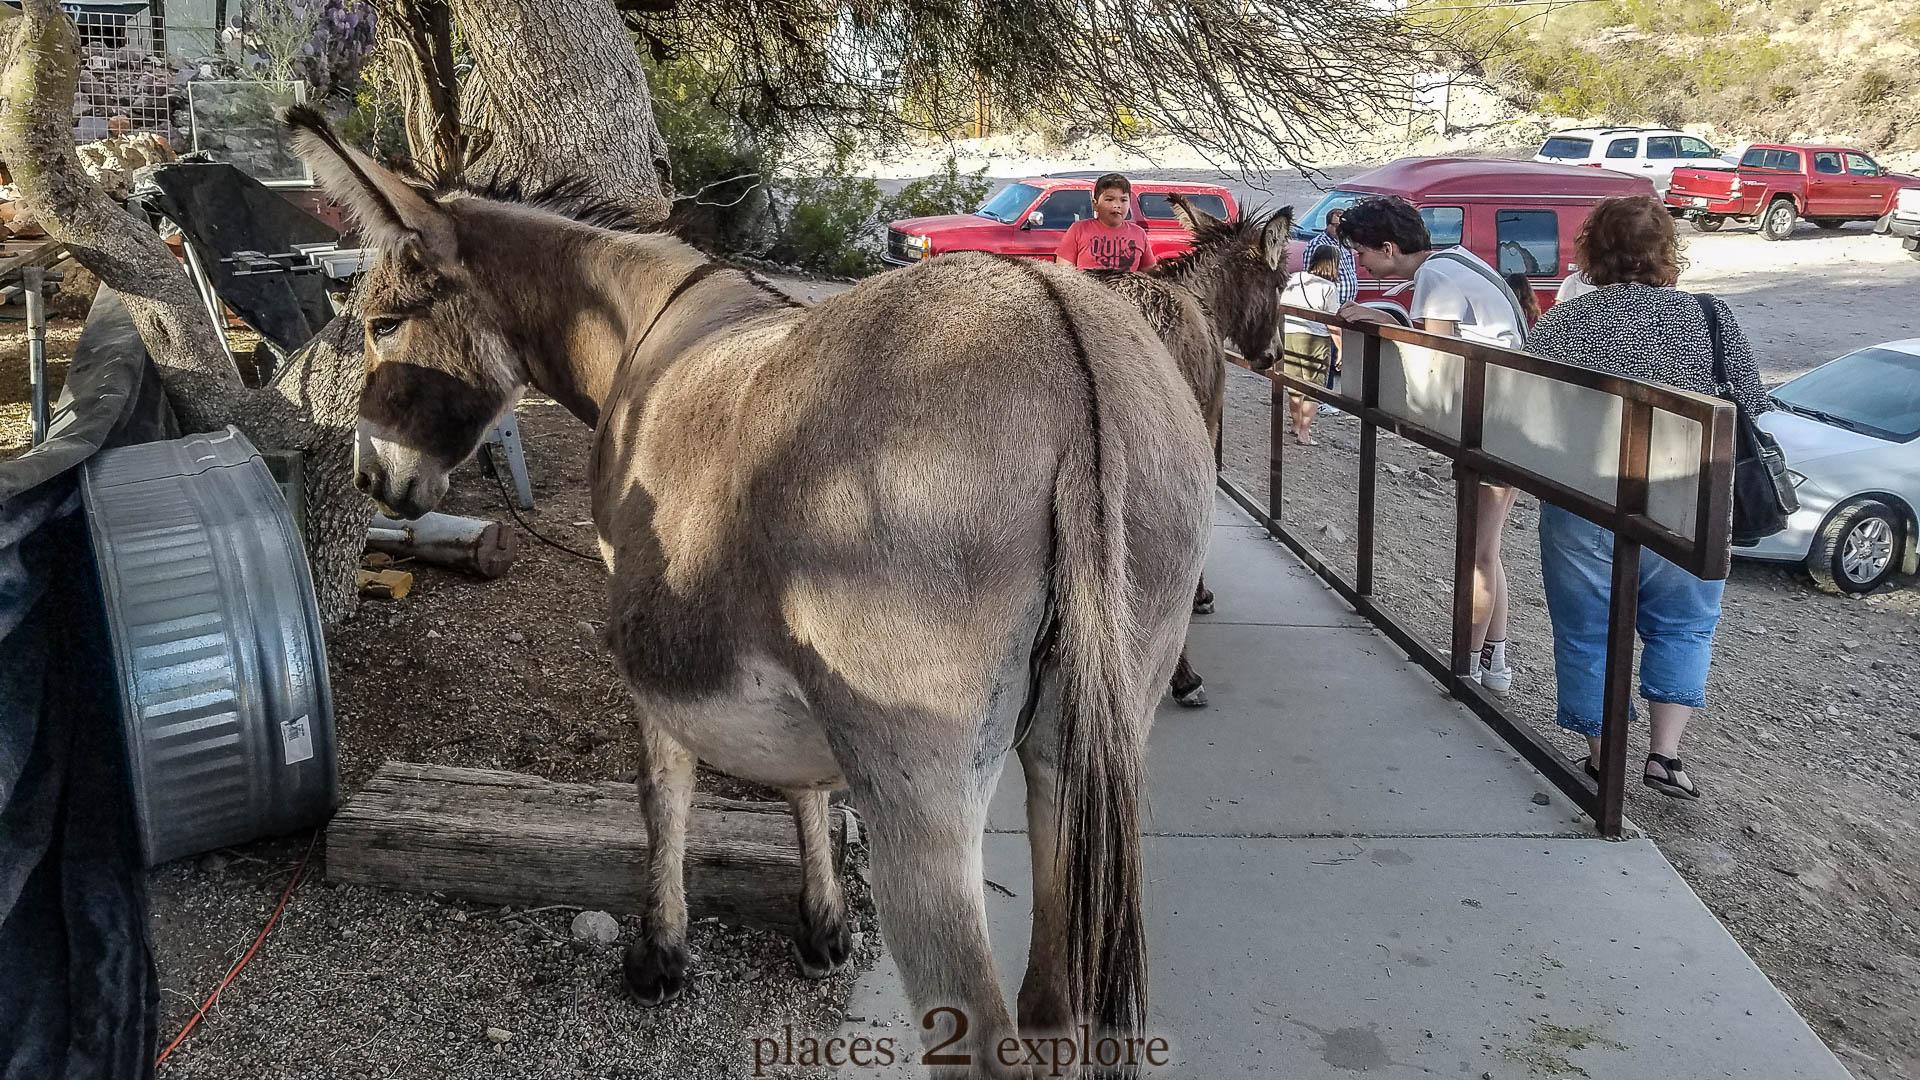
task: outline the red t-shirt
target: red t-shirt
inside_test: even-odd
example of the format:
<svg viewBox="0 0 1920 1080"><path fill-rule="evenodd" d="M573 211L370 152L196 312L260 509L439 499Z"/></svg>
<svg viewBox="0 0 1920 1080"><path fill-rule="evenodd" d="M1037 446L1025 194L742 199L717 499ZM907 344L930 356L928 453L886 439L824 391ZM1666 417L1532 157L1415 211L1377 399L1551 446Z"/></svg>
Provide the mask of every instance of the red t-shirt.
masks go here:
<svg viewBox="0 0 1920 1080"><path fill-rule="evenodd" d="M1056 256L1081 269L1132 271L1147 270L1158 261L1153 253L1145 229L1131 221L1123 221L1118 228L1108 228L1096 218L1077 221L1069 228L1056 252Z"/></svg>

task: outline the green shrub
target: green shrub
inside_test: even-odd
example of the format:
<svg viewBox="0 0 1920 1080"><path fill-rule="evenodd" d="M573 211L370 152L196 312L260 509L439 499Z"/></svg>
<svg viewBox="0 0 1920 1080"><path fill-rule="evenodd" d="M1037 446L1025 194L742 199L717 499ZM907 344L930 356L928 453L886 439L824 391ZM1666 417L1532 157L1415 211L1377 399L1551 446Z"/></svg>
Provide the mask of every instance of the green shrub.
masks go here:
<svg viewBox="0 0 1920 1080"><path fill-rule="evenodd" d="M1847 87L1846 98L1855 105L1872 108L1883 104L1899 90L1899 80L1888 71L1876 67L1860 71Z"/></svg>
<svg viewBox="0 0 1920 1080"><path fill-rule="evenodd" d="M909 218L970 213L982 204L991 188L991 181L986 178L984 169L964 174L959 170L956 159L949 154L940 173L908 183L897 193L882 200L879 205L878 218L882 223Z"/></svg>
<svg viewBox="0 0 1920 1080"><path fill-rule="evenodd" d="M846 154L843 150L820 175L793 180L784 187L786 210L774 256L811 271L841 276L856 276L872 271L876 261L869 246L874 216L880 201L879 186L871 179L851 175Z"/></svg>
<svg viewBox="0 0 1920 1080"><path fill-rule="evenodd" d="M649 64L648 73L658 126L667 146L677 198L668 227L698 246L721 251L746 251L763 249L771 206L768 181L776 162L765 141L719 104L718 83L695 58L673 62Z"/></svg>

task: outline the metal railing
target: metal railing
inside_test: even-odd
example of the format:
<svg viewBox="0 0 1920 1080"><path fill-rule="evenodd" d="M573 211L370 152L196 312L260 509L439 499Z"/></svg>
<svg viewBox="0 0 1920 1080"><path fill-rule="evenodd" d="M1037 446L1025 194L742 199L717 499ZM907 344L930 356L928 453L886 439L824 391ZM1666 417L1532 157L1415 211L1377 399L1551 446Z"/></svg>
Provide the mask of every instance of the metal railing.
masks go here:
<svg viewBox="0 0 1920 1080"><path fill-rule="evenodd" d="M1545 360L1528 354L1394 326L1352 322L1284 304L1285 315L1330 326L1343 335L1341 391L1286 375L1282 359L1263 375L1272 382L1268 498L1265 507L1222 471L1219 486L1353 606L1588 814L1607 838L1621 836L1641 552L1652 551L1703 579L1723 579L1729 574L1734 406L1720 399ZM1598 785L1470 677L1473 585L1481 481L1514 486L1614 533L1601 748ZM1454 466L1456 517L1449 654L1442 656L1374 600L1375 495L1378 433L1384 429L1449 459ZM1282 520L1286 390L1331 404L1360 422L1356 569L1350 582ZM1591 469L1579 476L1581 453L1567 453L1568 435L1577 435ZM1565 416L1539 408L1557 401ZM1245 359L1229 351L1231 361L1251 371ZM1496 406L1490 446L1489 401ZM1581 420L1578 431L1553 422ZM1553 467L1556 454L1576 468ZM1490 398L1490 377L1502 385Z"/></svg>

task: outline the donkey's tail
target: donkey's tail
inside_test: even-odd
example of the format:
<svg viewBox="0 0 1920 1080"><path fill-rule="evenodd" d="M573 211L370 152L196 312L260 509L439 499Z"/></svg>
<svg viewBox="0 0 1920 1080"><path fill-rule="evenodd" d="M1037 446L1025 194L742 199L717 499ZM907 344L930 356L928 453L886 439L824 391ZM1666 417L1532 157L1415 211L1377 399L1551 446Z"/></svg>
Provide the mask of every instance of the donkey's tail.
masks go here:
<svg viewBox="0 0 1920 1080"><path fill-rule="evenodd" d="M1073 1016L1092 1020L1102 1033L1122 1039L1139 1036L1146 1012L1146 957L1143 938L1140 794L1144 776L1145 715L1140 693L1139 640L1133 622L1124 509L1126 467L1122 448L1103 423L1097 379L1078 327L1064 302L1060 308L1086 381L1086 423L1068 441L1055 482L1053 509L1056 543L1053 573L1058 623L1058 671L1063 685L1056 854L1066 906L1065 959Z"/></svg>

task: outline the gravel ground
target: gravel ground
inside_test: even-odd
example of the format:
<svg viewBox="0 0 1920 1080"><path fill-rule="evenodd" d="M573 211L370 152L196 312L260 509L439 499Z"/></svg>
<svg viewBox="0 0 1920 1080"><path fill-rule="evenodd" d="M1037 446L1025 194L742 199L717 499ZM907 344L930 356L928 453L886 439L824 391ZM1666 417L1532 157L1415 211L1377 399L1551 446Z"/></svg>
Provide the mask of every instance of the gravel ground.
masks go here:
<svg viewBox="0 0 1920 1080"><path fill-rule="evenodd" d="M1858 1077L1891 1080L1920 1072L1920 832L1920 601L1920 579L1904 576L1866 597L1850 599L1818 593L1798 567L1738 562L1729 581L1710 679L1710 707L1691 727L1683 750L1705 798L1687 804L1630 786L1628 812ZM1868 250L1854 295L1885 303L1851 307L1845 319L1817 319L1798 301L1781 308L1751 276L1785 274L1757 257L1811 251L1813 244L1767 245L1736 234L1694 244L1700 287L1721 290L1756 340L1765 377L1778 380L1805 368L1807 353L1823 356L1911 332L1912 308L1897 300L1896 285L1909 296L1920 268L1874 262ZM1376 521L1376 594L1386 608L1437 648L1448 635L1454 513L1449 464L1414 444L1383 435ZM1358 463L1358 422L1329 415L1316 424L1317 448L1286 446L1283 458L1284 514L1306 540L1346 575L1353 571ZM1585 744L1554 727L1551 638L1540 580L1536 501L1523 496L1509 522L1503 548L1510 581L1510 659L1518 674L1510 707L1577 759ZM1237 369L1231 372L1225 471L1263 500L1267 492L1269 383ZM1748 279L1733 268L1748 260Z"/></svg>
<svg viewBox="0 0 1920 1080"><path fill-rule="evenodd" d="M736 1078L750 1071L753 1035L837 1027L856 976L870 966L879 941L855 852L847 875L859 944L853 963L829 981L807 982L795 974L783 935L706 923L693 933L695 979L686 997L662 1009L642 1010L626 996L619 972L620 946L573 942L568 929L577 909L522 912L331 883L317 864L269 941L162 1072L162 1077L602 1077L669 1080ZM490 583L421 566L406 600L364 602L355 618L329 638L343 783L349 797L382 762L395 760L523 771L561 780L630 779L636 767L632 712L607 655L592 642L605 606L602 569L527 539L510 575ZM305 846L297 837L165 866L152 876L153 936L163 991L163 1031L170 1038L259 930ZM531 398L519 410L538 507L525 516L543 535L590 551L585 474L588 431L548 399ZM506 520L509 510L496 485L470 466L458 474L444 510ZM778 797L718 774L702 773L701 788L742 798ZM637 920L619 912L623 941L638 931Z"/></svg>

